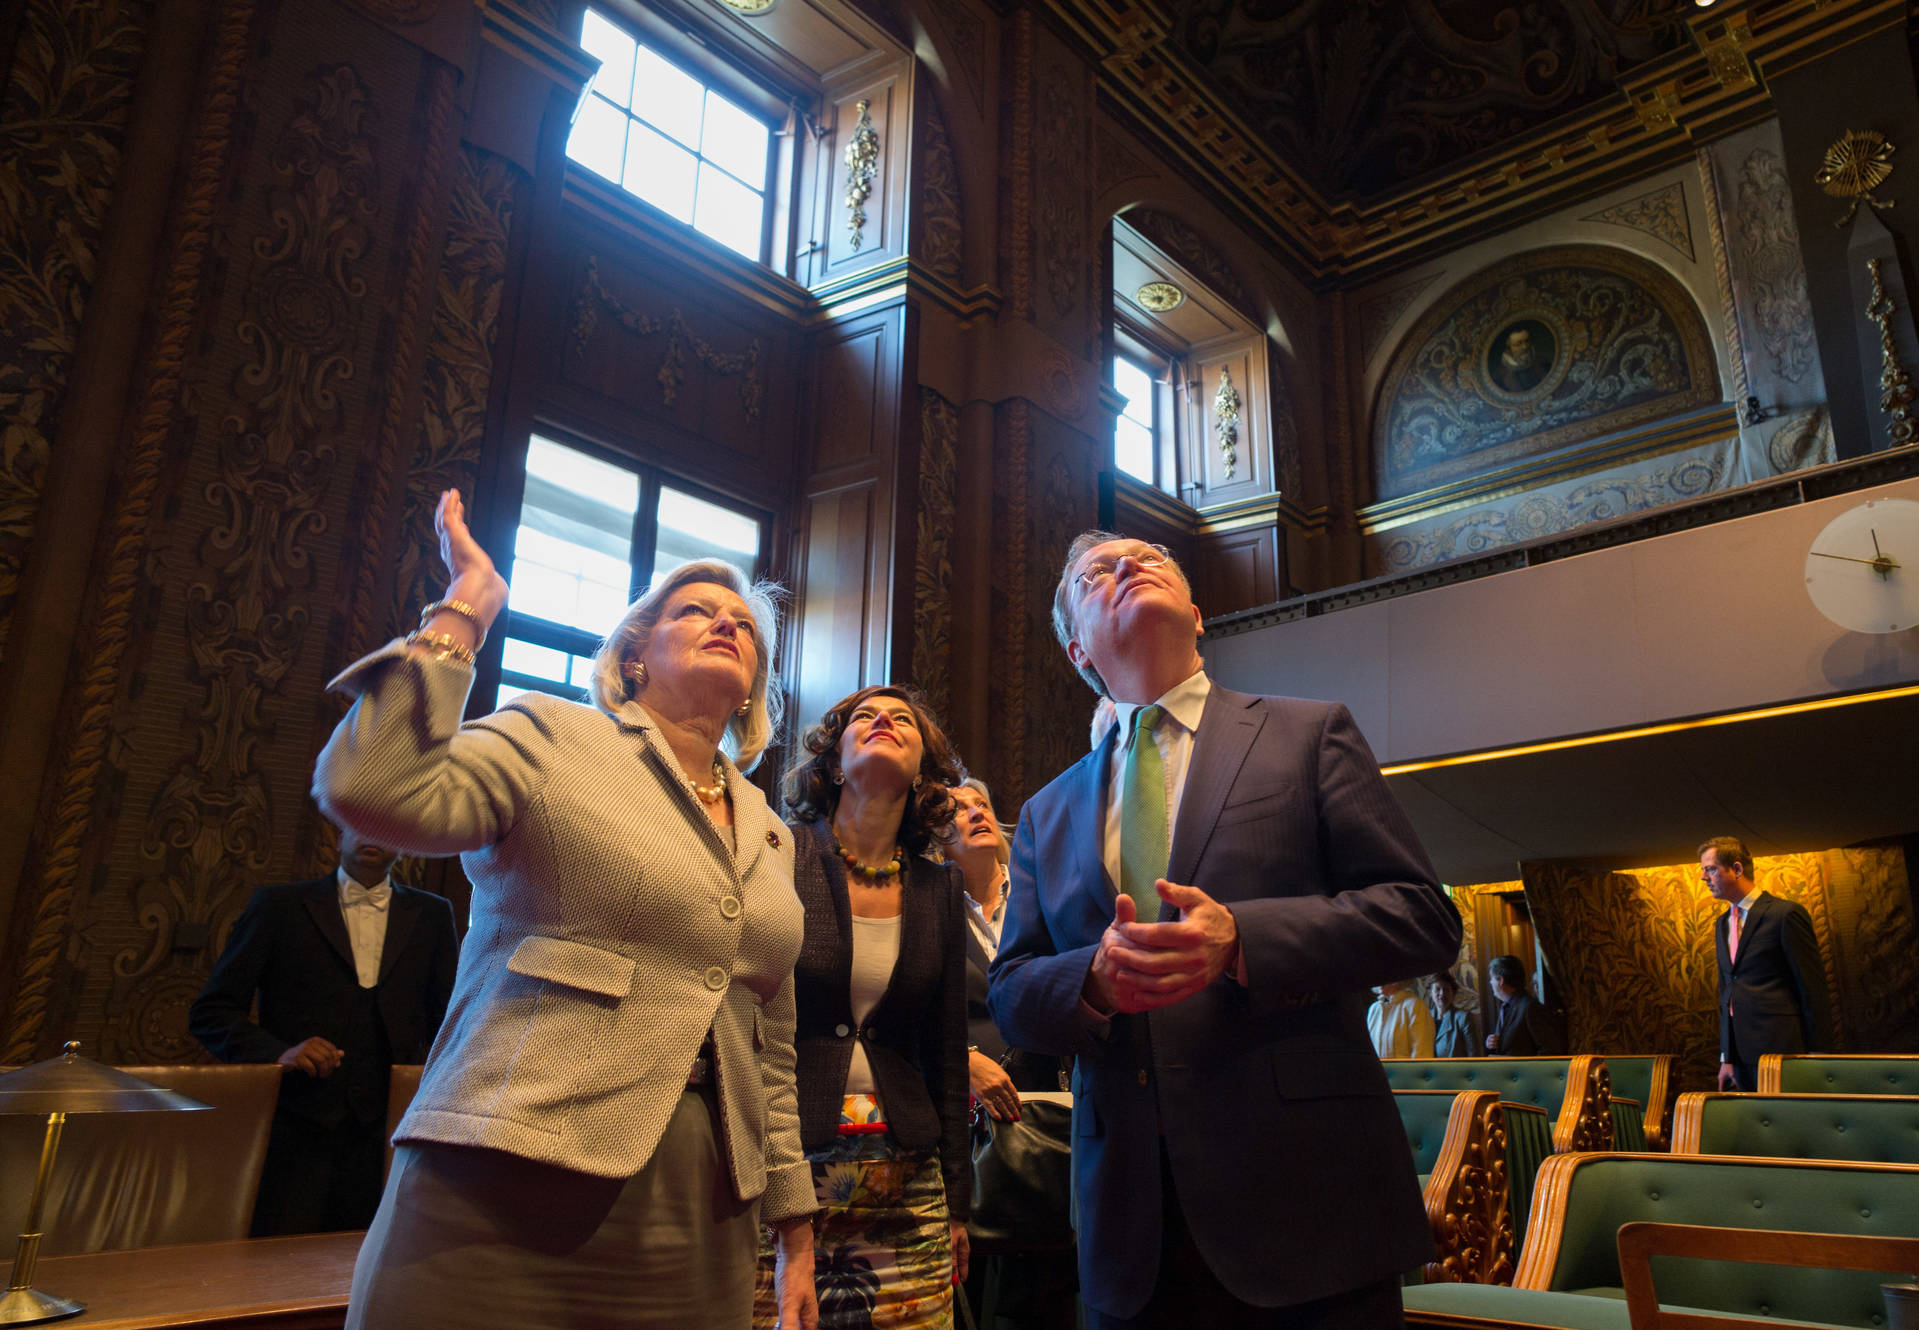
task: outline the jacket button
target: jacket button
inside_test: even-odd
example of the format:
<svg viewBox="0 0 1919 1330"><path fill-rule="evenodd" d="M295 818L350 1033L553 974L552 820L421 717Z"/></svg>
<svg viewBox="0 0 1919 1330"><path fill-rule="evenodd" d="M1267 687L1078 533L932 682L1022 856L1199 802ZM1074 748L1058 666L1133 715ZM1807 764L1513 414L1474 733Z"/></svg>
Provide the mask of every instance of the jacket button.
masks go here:
<svg viewBox="0 0 1919 1330"><path fill-rule="evenodd" d="M742 908L741 903L737 897L730 895L722 898L719 904L720 912L724 918L731 920L737 918L741 914Z"/></svg>
<svg viewBox="0 0 1919 1330"><path fill-rule="evenodd" d="M1146 1069L1142 1068L1137 1072L1138 1083L1142 1086L1148 1085L1149 1081L1149 1076Z"/></svg>
<svg viewBox="0 0 1919 1330"><path fill-rule="evenodd" d="M835 1035L842 1038L846 1037L851 1033L851 1029L847 1024L841 1023L836 1026L834 1031Z"/></svg>
<svg viewBox="0 0 1919 1330"><path fill-rule="evenodd" d="M727 970L722 967L715 966L708 969L705 975L705 982L708 988L713 991L722 991L728 986L729 978Z"/></svg>

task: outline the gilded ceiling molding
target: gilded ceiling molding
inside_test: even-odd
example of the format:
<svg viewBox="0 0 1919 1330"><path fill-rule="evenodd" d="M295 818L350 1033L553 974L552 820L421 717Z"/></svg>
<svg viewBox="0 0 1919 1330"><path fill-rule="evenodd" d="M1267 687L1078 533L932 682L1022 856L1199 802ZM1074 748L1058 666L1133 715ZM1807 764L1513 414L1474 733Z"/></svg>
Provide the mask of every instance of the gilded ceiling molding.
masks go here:
<svg viewBox="0 0 1919 1330"><path fill-rule="evenodd" d="M1648 235L1665 243L1690 261L1695 258L1690 220L1683 186L1676 181L1612 206L1584 215L1580 220L1618 226Z"/></svg>
<svg viewBox="0 0 1919 1330"><path fill-rule="evenodd" d="M1345 275L1403 259L1420 248L1487 225L1489 217L1520 209L1534 213L1656 163L1691 156L1691 134L1714 135L1763 116L1771 103L1750 69L1830 49L1905 17L1905 0L1758 0L1730 19L1703 10L1687 18L1695 41L1644 63L1620 81L1619 90L1516 140L1496 161L1476 160L1365 203L1329 199L1228 107L1172 40L1162 9L1142 0L1046 0L1052 10L1099 60L1101 87L1179 162L1245 204L1274 240L1311 276Z"/></svg>
<svg viewBox="0 0 1919 1330"><path fill-rule="evenodd" d="M186 368L238 107L240 80L256 9L252 3L233 3L221 13L206 71L207 89L188 156L186 178L175 221L175 241L154 313L154 337L145 358L147 371L108 527L91 632L81 645L64 751L59 754L47 788L53 796L34 876L25 883L15 914L33 913L15 971L18 977L1 1061L22 1064L38 1060L57 976L69 936L77 877L91 838L115 709L132 643L134 618L145 591L149 525L170 435L186 384Z"/></svg>
<svg viewBox="0 0 1919 1330"><path fill-rule="evenodd" d="M850 246L855 253L862 247L864 226L867 220L864 205L870 196L877 173L880 153L879 138L870 115L871 99L861 98L855 104L857 117L851 137L845 149L844 158L848 172L845 200L848 216L847 222Z"/></svg>

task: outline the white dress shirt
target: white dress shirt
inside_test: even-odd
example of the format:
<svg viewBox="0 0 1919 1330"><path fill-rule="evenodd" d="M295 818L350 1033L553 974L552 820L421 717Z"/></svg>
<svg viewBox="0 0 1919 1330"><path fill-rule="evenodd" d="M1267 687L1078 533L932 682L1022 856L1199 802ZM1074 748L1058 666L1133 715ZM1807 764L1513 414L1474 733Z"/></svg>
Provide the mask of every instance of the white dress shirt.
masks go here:
<svg viewBox="0 0 1919 1330"><path fill-rule="evenodd" d="M1154 740L1160 752L1167 793L1168 843L1169 851L1198 726L1212 685L1202 669L1167 691L1155 703L1165 711L1154 731ZM1110 766L1104 812L1102 859L1111 880L1116 887L1121 884L1121 805L1125 762L1133 736L1134 717L1142 704L1116 703L1115 708L1117 732L1115 749Z"/></svg>
<svg viewBox="0 0 1919 1330"><path fill-rule="evenodd" d="M361 988L374 988L378 981L392 889L388 877L372 888L363 887L342 868L336 868L337 894L353 954L358 982Z"/></svg>
<svg viewBox="0 0 1919 1330"><path fill-rule="evenodd" d="M1002 877L1000 896L995 912L989 917L979 902L968 891L961 894L966 913L967 923L983 948L989 962L995 957L1004 920L1006 901L1006 881Z"/></svg>

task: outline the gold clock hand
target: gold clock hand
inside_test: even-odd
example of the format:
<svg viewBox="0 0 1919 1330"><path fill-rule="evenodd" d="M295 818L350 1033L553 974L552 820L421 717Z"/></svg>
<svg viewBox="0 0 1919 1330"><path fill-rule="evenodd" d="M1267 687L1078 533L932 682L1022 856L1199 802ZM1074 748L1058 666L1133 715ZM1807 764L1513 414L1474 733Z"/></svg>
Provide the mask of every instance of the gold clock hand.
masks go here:
<svg viewBox="0 0 1919 1330"><path fill-rule="evenodd" d="M1850 556L1837 555L1814 550L1808 553L1818 557L1861 563L1871 567L1885 579L1891 570L1901 566L1898 562L1889 556L1882 554L1872 560Z"/></svg>

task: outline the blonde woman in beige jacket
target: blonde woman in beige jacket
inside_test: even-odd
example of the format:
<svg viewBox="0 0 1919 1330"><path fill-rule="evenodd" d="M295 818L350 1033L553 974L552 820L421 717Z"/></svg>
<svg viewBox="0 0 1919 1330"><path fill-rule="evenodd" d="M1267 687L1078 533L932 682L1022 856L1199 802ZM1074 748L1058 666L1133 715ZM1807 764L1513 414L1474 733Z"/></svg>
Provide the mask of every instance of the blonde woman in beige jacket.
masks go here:
<svg viewBox="0 0 1919 1330"><path fill-rule="evenodd" d="M814 1326L811 1175L801 1153L793 1068L793 968L803 934L790 835L739 770L755 763L778 723L774 608L766 591L724 562L685 564L633 605L596 657L592 707L532 693L477 721L460 723L475 651L506 602L507 585L467 529L458 493L447 491L436 518L452 583L415 632L352 665L331 686L357 699L319 758L314 791L329 815L362 834L415 855L460 855L474 894L455 992L411 1107L399 1126L386 1192L355 1269L347 1325L374 1330L509 1325L519 1328L745 1326L750 1318L758 1225L778 1231L783 1324Z"/></svg>

